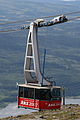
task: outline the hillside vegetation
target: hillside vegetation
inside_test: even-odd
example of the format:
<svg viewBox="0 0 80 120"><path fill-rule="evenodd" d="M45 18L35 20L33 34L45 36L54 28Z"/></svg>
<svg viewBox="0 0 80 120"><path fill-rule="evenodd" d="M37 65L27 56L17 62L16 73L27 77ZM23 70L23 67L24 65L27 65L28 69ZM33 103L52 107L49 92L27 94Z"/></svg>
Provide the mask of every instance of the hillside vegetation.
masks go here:
<svg viewBox="0 0 80 120"><path fill-rule="evenodd" d="M19 115L15 117L12 116L7 118L0 119L1 120L80 120L80 105L64 105L66 106L61 106L63 107L59 110L55 110L45 111L35 112L28 115Z"/></svg>

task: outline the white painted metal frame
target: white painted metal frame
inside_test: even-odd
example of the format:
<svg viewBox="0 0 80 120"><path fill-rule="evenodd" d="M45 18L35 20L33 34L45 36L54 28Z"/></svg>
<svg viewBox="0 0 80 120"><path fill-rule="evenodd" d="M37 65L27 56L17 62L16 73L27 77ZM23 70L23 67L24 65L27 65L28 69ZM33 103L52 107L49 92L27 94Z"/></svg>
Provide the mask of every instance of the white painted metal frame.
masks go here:
<svg viewBox="0 0 80 120"><path fill-rule="evenodd" d="M25 81L26 85L28 83L36 83L41 85L42 83L42 76L40 66L39 52L38 43L37 33L38 31L38 24L36 22L32 22L30 25L30 26L27 42L26 52L24 66ZM43 82L44 85L50 85L50 82L49 82L44 79ZM33 68L32 69L30 68L31 64L33 64ZM32 75L32 74L35 74L35 80Z"/></svg>

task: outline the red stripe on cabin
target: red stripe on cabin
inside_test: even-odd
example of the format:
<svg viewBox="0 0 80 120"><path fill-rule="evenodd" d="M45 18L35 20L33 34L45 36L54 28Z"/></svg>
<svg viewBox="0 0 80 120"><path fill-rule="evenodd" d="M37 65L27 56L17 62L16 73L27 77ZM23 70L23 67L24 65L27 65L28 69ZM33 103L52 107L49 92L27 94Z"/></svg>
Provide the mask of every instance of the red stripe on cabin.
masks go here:
<svg viewBox="0 0 80 120"><path fill-rule="evenodd" d="M52 109L60 109L61 105L61 101L60 100L50 101L36 100L33 99L21 98L19 96L18 101L18 106L27 108L38 109L45 109L43 110Z"/></svg>

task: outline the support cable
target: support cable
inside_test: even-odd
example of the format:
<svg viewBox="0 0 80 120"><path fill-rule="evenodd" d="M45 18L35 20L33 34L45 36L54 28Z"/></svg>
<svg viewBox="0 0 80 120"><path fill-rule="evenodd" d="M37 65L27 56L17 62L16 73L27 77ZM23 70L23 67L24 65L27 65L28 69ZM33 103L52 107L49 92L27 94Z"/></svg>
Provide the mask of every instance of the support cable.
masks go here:
<svg viewBox="0 0 80 120"><path fill-rule="evenodd" d="M50 16L45 16L37 18L30 19L26 20L21 20L9 22L4 23L0 23L0 25L3 25L15 23L25 22L29 22L33 21L37 19L42 19L47 18L56 17L61 15L63 14L59 14L59 15L52 16L54 15ZM76 12L65 13L64 15L77 14L79 14L80 12L80 11L76 11Z"/></svg>
<svg viewBox="0 0 80 120"><path fill-rule="evenodd" d="M18 29L6 30L1 30L0 33L3 32L3 33L6 32L12 32L24 30L29 29L29 25L27 24L25 24L26 26L22 28ZM80 16L78 17L72 18L66 21L65 22L73 21L76 20L80 20ZM56 24L52 24L52 25L59 24L61 23L54 23ZM46 26L47 28L48 26L49 25ZM2 28L5 29L5 28L6 27ZM41 26L44 27L45 27L45 26ZM21 26L21 25L20 24L20 26ZM18 27L19 27L19 26L18 25ZM63 23L64 23L64 22L63 22Z"/></svg>

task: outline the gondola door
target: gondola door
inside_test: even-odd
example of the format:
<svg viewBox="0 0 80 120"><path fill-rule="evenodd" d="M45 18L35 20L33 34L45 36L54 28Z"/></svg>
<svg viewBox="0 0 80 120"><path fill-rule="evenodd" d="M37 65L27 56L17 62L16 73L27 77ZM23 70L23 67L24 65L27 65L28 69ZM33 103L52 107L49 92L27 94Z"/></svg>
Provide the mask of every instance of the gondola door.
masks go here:
<svg viewBox="0 0 80 120"><path fill-rule="evenodd" d="M39 100L36 100L35 97L35 88L26 87L20 86L19 87L18 103L18 107L22 107L35 109L39 109Z"/></svg>

